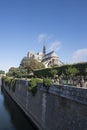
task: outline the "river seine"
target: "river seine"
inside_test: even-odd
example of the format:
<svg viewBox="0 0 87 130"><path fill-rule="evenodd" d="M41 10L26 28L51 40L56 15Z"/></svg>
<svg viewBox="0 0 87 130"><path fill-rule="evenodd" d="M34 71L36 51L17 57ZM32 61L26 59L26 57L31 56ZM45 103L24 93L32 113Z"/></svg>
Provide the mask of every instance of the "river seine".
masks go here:
<svg viewBox="0 0 87 130"><path fill-rule="evenodd" d="M2 91L1 86L0 84L0 130L37 130L33 123L27 118L23 112L13 101L8 95L5 91ZM1 85L1 80L0 83Z"/></svg>

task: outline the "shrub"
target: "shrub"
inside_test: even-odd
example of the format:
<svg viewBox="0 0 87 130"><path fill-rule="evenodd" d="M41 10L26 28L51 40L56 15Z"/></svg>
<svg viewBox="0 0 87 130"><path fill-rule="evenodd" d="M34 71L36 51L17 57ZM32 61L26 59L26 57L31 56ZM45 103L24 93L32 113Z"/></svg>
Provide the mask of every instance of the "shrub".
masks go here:
<svg viewBox="0 0 87 130"><path fill-rule="evenodd" d="M6 86L10 87L9 88L10 91L11 83L12 78L10 77L5 76L3 77L2 78L2 82L4 82Z"/></svg>
<svg viewBox="0 0 87 130"><path fill-rule="evenodd" d="M33 78L28 82L29 88L28 86L28 90L32 92L33 95L35 95L37 91L38 82L39 83L43 82L39 79L37 78Z"/></svg>
<svg viewBox="0 0 87 130"><path fill-rule="evenodd" d="M13 93L14 91L15 93L16 86L16 82L17 80L16 79L12 79L11 84Z"/></svg>
<svg viewBox="0 0 87 130"><path fill-rule="evenodd" d="M44 78L43 81L43 86L46 87L47 91L52 84L52 80L48 78Z"/></svg>

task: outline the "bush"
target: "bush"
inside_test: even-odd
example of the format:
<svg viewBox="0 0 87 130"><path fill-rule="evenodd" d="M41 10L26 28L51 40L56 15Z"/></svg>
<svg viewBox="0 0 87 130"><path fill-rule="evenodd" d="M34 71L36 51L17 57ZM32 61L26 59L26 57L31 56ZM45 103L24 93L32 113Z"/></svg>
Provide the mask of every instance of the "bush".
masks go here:
<svg viewBox="0 0 87 130"><path fill-rule="evenodd" d="M34 71L34 75L38 77L51 77L52 75L50 74L54 72L52 72L54 69L58 71L55 73L59 76L61 76L63 73L65 76L69 76L69 74L67 72L68 68L75 68L73 69L75 71L76 69L75 75L78 76L82 76L80 75L85 76L87 75L86 67L87 69L87 62L82 62L84 63L69 64L64 65L59 67L49 68L44 69L40 70L36 70ZM72 74L73 71L70 73Z"/></svg>
<svg viewBox="0 0 87 130"><path fill-rule="evenodd" d="M12 79L11 84L13 93L14 91L15 93L16 86L16 82L17 80L16 79Z"/></svg>
<svg viewBox="0 0 87 130"><path fill-rule="evenodd" d="M39 84L40 82L41 84L42 80L37 78L32 78L28 83L29 87L28 88L29 92L30 90L34 96L35 95L37 91L38 82Z"/></svg>
<svg viewBox="0 0 87 130"><path fill-rule="evenodd" d="M3 77L2 78L2 82L6 84L5 85L9 87L9 91L10 89L11 87L12 89L12 91L15 92L16 87L16 83L17 79L13 79L12 77L5 76Z"/></svg>
<svg viewBox="0 0 87 130"><path fill-rule="evenodd" d="M3 76L2 79L2 84L4 82L7 87L8 85L9 89L10 90L12 78L11 77Z"/></svg>
<svg viewBox="0 0 87 130"><path fill-rule="evenodd" d="M52 80L48 78L44 78L43 81L43 86L46 87L47 91L52 84Z"/></svg>

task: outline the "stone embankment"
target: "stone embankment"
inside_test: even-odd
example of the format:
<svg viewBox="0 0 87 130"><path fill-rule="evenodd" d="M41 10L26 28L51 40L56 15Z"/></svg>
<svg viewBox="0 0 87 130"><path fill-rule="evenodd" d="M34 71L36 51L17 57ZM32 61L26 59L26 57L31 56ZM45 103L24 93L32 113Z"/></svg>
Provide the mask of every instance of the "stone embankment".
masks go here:
<svg viewBox="0 0 87 130"><path fill-rule="evenodd" d="M19 106L25 113L34 123L40 130L87 130L87 89L85 88L79 88L67 86L63 86L57 85L51 86L48 92L45 89L42 84L39 84L38 86L38 90L35 96L33 96L31 92L28 91L28 82L26 81L20 80L16 82L16 87L15 92L11 91L13 90L11 89L4 84L3 83L4 89Z"/></svg>

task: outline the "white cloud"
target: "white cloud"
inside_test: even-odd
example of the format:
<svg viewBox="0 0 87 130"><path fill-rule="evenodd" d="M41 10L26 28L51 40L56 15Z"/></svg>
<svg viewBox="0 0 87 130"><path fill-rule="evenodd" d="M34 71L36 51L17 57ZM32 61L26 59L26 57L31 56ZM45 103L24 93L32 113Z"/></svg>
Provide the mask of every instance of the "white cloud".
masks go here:
<svg viewBox="0 0 87 130"><path fill-rule="evenodd" d="M41 34L39 34L38 37L38 42L41 43L42 42L43 43L47 41L48 40L52 39L53 37L53 35Z"/></svg>
<svg viewBox="0 0 87 130"><path fill-rule="evenodd" d="M60 41L56 41L52 43L49 49L50 51L55 50L53 51L58 51L59 50L61 46L61 42Z"/></svg>
<svg viewBox="0 0 87 130"><path fill-rule="evenodd" d="M45 34L39 34L38 39L39 44L41 42L42 42L46 41L47 37L47 35Z"/></svg>
<svg viewBox="0 0 87 130"><path fill-rule="evenodd" d="M45 44L46 46L48 42L48 47L49 45L49 43L51 39L52 41L54 36L52 35L43 34L39 34L38 38L38 42L41 43ZM59 50L61 46L61 42L59 41L55 41L51 43L49 49L46 50L50 51L54 51L52 50L57 51Z"/></svg>
<svg viewBox="0 0 87 130"><path fill-rule="evenodd" d="M73 63L82 62L87 61L87 49L80 49L76 51L72 54L71 61Z"/></svg>

